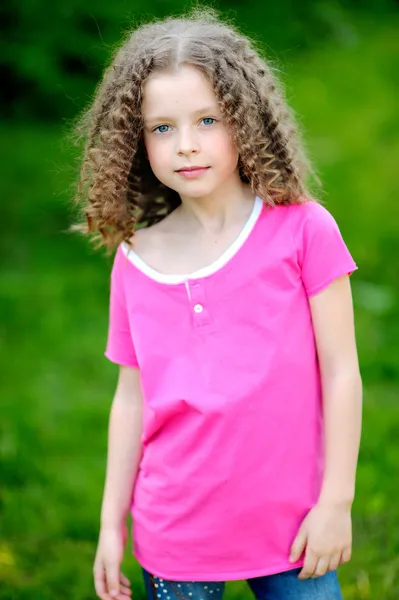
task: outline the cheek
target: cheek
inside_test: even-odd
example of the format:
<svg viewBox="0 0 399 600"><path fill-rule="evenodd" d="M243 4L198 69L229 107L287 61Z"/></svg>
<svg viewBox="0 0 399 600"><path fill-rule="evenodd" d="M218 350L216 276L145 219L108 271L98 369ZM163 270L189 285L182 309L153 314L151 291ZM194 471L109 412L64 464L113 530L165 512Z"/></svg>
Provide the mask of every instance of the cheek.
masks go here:
<svg viewBox="0 0 399 600"><path fill-rule="evenodd" d="M232 155L237 152L237 149L233 137L229 132L229 131L225 126L218 131L213 140L213 144L218 147L223 149L228 155Z"/></svg>
<svg viewBox="0 0 399 600"><path fill-rule="evenodd" d="M146 151L148 159L153 170L155 171L162 167L166 163L168 154L165 150L165 144L160 144L152 138L149 140L145 140Z"/></svg>
<svg viewBox="0 0 399 600"><path fill-rule="evenodd" d="M239 155L238 150L233 140L226 131L218 139L214 141L213 146L213 151L218 157L223 159L224 163L229 164L234 163L235 166L237 164Z"/></svg>

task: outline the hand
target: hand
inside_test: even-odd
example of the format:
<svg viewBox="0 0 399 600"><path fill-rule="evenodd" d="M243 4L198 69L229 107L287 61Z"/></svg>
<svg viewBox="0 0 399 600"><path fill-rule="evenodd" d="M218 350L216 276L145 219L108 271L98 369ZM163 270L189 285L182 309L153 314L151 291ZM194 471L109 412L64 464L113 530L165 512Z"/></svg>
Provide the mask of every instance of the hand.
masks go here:
<svg viewBox="0 0 399 600"><path fill-rule="evenodd" d="M351 557L352 535L351 514L350 507L339 504L318 503L311 509L303 521L291 548L290 561L297 562L305 549L305 561L303 567L298 576L299 579L316 578L336 569L341 564L348 562Z"/></svg>
<svg viewBox="0 0 399 600"><path fill-rule="evenodd" d="M131 593L129 580L120 572L120 565L122 561L127 537L127 527L125 523L122 527L103 527L100 532L99 540L94 565L94 579L96 594L102 600L129 600Z"/></svg>

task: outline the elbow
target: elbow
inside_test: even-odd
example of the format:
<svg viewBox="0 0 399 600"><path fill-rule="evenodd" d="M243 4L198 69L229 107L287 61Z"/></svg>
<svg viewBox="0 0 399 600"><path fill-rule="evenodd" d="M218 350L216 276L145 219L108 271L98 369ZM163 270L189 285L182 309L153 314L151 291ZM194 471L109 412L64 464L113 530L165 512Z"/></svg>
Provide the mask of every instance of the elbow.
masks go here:
<svg viewBox="0 0 399 600"><path fill-rule="evenodd" d="M357 395L362 396L363 390L363 383L361 373L358 365L348 366L350 365L345 365L338 368L325 372L322 376L323 384L327 387L349 388Z"/></svg>

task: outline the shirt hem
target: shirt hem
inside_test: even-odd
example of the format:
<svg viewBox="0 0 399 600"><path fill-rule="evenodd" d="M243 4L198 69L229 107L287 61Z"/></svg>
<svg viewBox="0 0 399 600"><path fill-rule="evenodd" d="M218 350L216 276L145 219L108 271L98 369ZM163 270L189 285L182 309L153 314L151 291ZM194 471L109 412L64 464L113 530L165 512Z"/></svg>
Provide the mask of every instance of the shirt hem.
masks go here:
<svg viewBox="0 0 399 600"><path fill-rule="evenodd" d="M301 559L295 563L289 564L285 563L280 565L270 566L261 569L247 570L232 573L221 572L223 573L211 573L207 572L199 574L189 574L167 573L157 569L153 570L137 552L132 552L140 566L153 575L159 578L169 581L210 581L214 582L221 581L242 581L248 579L272 575L298 569L302 567L305 559Z"/></svg>

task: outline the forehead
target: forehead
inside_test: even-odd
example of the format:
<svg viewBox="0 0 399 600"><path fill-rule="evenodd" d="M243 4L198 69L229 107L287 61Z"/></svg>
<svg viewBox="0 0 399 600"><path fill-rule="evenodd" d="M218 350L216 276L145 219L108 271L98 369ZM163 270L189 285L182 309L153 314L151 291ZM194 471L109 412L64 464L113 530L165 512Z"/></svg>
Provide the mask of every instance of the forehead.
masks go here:
<svg viewBox="0 0 399 600"><path fill-rule="evenodd" d="M194 112L202 107L209 106L215 106L217 109L217 100L209 82L204 74L196 68L188 65L183 65L176 71L166 71L156 72L150 75L143 85L143 97L142 108L143 114L147 120L160 114L178 114L182 111L195 113Z"/></svg>

